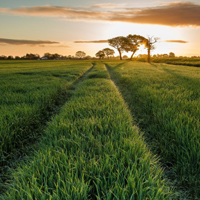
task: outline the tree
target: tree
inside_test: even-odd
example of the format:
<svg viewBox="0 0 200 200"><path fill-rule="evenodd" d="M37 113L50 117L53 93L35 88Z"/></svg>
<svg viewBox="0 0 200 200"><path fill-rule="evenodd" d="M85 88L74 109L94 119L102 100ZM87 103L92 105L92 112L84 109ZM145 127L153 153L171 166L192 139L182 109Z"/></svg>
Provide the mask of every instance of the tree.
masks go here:
<svg viewBox="0 0 200 200"><path fill-rule="evenodd" d="M26 57L26 59L33 59L33 54L32 53L28 54L27 52Z"/></svg>
<svg viewBox="0 0 200 200"><path fill-rule="evenodd" d="M113 54L115 53L113 49L107 48L105 48L102 50L109 60L109 56L111 55L115 55Z"/></svg>
<svg viewBox="0 0 200 200"><path fill-rule="evenodd" d="M40 55L39 54L35 54L35 59L40 59Z"/></svg>
<svg viewBox="0 0 200 200"><path fill-rule="evenodd" d="M160 38L154 37L153 36L151 37L145 38L143 41L144 46L145 44L145 48L147 48L148 54L148 61L150 64L150 56L151 50L154 50L155 49L155 45L154 45L158 40Z"/></svg>
<svg viewBox="0 0 200 200"><path fill-rule="evenodd" d="M169 55L169 57L175 57L175 54L172 52L170 52Z"/></svg>
<svg viewBox="0 0 200 200"><path fill-rule="evenodd" d="M20 57L19 56L15 56L15 60L20 60Z"/></svg>
<svg viewBox="0 0 200 200"><path fill-rule="evenodd" d="M121 61L122 59L122 52L124 51L125 47L128 43L128 39L126 37L120 36L118 37L116 37L108 40L109 45L117 49L119 53L120 59Z"/></svg>
<svg viewBox="0 0 200 200"><path fill-rule="evenodd" d="M7 57L7 60L13 60L15 58L11 55Z"/></svg>
<svg viewBox="0 0 200 200"><path fill-rule="evenodd" d="M2 55L1 57L0 55L0 60L6 60L7 58L7 56Z"/></svg>
<svg viewBox="0 0 200 200"><path fill-rule="evenodd" d="M128 43L125 47L125 51L128 51L126 52L131 51L132 53L132 54L130 58L131 61L133 57L133 56L138 49L140 48L138 48L142 43L143 45L143 41L146 39L142 36L138 35L131 35L131 34L127 36L128 40Z"/></svg>
<svg viewBox="0 0 200 200"><path fill-rule="evenodd" d="M164 59L165 58L170 56L167 54L163 54Z"/></svg>
<svg viewBox="0 0 200 200"><path fill-rule="evenodd" d="M101 59L105 57L105 55L104 51L100 50L102 51L98 51L95 55L97 58L98 56L100 60Z"/></svg>
<svg viewBox="0 0 200 200"><path fill-rule="evenodd" d="M91 56L87 55L85 58L85 59L90 60L91 58Z"/></svg>
<svg viewBox="0 0 200 200"><path fill-rule="evenodd" d="M30 53L29 55L28 53L25 55L25 59L27 59L31 60L40 58L41 57L37 54L34 54Z"/></svg>
<svg viewBox="0 0 200 200"><path fill-rule="evenodd" d="M55 54L51 54L50 58L53 59L58 59L62 56L56 53Z"/></svg>
<svg viewBox="0 0 200 200"><path fill-rule="evenodd" d="M129 56L125 55L124 54L123 59L128 59L128 57Z"/></svg>
<svg viewBox="0 0 200 200"><path fill-rule="evenodd" d="M43 57L48 57L46 58L50 59L51 55L50 53L45 53Z"/></svg>
<svg viewBox="0 0 200 200"><path fill-rule="evenodd" d="M77 51L75 55L76 56L81 59L82 57L86 56L86 53L82 51Z"/></svg>

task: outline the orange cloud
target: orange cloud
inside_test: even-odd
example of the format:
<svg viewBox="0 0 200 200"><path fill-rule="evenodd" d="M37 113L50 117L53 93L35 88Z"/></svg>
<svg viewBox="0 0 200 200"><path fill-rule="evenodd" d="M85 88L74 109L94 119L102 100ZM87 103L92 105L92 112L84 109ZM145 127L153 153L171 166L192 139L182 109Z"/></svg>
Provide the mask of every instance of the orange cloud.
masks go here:
<svg viewBox="0 0 200 200"><path fill-rule="evenodd" d="M59 48L70 48L70 46L64 45L47 45L49 46L45 45L39 45L39 47L49 47L47 48L51 47L56 48L54 47Z"/></svg>
<svg viewBox="0 0 200 200"><path fill-rule="evenodd" d="M98 40L96 41L74 41L74 43L108 43L108 40Z"/></svg>
<svg viewBox="0 0 200 200"><path fill-rule="evenodd" d="M163 42L176 43L189 43L187 41L181 40L166 40Z"/></svg>
<svg viewBox="0 0 200 200"><path fill-rule="evenodd" d="M0 44L4 44L19 45L40 45L59 44L59 42L49 41L33 40L24 40L10 39L0 38Z"/></svg>
<svg viewBox="0 0 200 200"><path fill-rule="evenodd" d="M134 23L147 24L153 24L171 26L200 26L200 5L188 2L178 2L176 3L171 3L164 6L160 6L138 10L129 8L119 13L110 20L114 21L117 21Z"/></svg>
<svg viewBox="0 0 200 200"><path fill-rule="evenodd" d="M0 8L0 12L4 13L8 13L16 15L36 16L57 17L61 17L74 20L94 20L101 19L104 13L100 12L87 10L76 8L65 7L55 6L34 6L32 7L26 7L14 9Z"/></svg>
<svg viewBox="0 0 200 200"><path fill-rule="evenodd" d="M97 8L119 8L126 5L127 4L118 4L108 3L104 3L102 4L94 4L90 7Z"/></svg>
<svg viewBox="0 0 200 200"><path fill-rule="evenodd" d="M57 17L61 17L67 20L73 20L86 21L90 20L99 21L107 21L122 22L144 24L151 24L171 26L200 26L200 4L198 4L187 2L175 2L177 3L172 3L162 6L143 8L125 8L121 11L94 11L90 9L96 6L94 5L87 10L86 8L58 7L60 6L41 6L27 7L12 9L4 8L0 8L0 12L10 14L17 15L36 16ZM104 8L109 6L113 6L116 4L97 4L96 7Z"/></svg>

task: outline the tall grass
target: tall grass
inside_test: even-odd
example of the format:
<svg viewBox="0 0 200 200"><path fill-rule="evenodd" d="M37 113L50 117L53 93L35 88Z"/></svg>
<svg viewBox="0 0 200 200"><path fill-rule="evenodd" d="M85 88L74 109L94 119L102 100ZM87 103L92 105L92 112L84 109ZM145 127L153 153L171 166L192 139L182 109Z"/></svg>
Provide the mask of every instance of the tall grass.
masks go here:
<svg viewBox="0 0 200 200"><path fill-rule="evenodd" d="M151 64L132 62L107 62L108 69L120 89L140 127L145 131L145 135L148 141L155 153L159 154L164 165L170 169L169 177L176 182L177 186L190 195L191 199L200 199L200 123L199 119L200 113L200 92L199 88L200 84L200 69L193 67L184 67L162 64Z"/></svg>
<svg viewBox="0 0 200 200"><path fill-rule="evenodd" d="M21 167L13 172L13 181L9 186L8 192L0 198L11 199L25 199L29 200L34 199L78 199L82 200L87 199L132 199L142 200L147 199L162 200L171 199L171 192L165 180L163 180L163 173L156 158L150 153L141 136L137 127L132 125L132 119L129 111L120 94L109 77L104 65L98 62L94 69L78 87L71 99L63 108L62 112L50 123L46 133L41 140L41 147L27 163L22 163Z"/></svg>
<svg viewBox="0 0 200 200"><path fill-rule="evenodd" d="M88 62L80 62L82 63L55 61L48 62L40 61L8 61L10 62L1 61L0 64L0 168L8 165L8 159L12 158L11 153L14 154L27 144L26 141L33 138L34 130L44 123L49 114L56 108L55 104L58 104L64 98L64 94L71 83L79 77L93 65Z"/></svg>

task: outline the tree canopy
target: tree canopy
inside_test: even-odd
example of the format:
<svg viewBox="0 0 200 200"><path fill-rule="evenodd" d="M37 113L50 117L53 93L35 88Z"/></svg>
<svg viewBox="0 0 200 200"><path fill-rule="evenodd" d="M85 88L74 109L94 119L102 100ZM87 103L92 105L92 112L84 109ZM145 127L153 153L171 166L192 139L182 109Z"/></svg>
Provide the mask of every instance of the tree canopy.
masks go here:
<svg viewBox="0 0 200 200"><path fill-rule="evenodd" d="M104 58L105 56L105 55L104 51L101 50L99 51L94 55L100 59Z"/></svg>
<svg viewBox="0 0 200 200"><path fill-rule="evenodd" d="M130 33L127 37L128 39L128 43L125 47L126 49L124 50L128 52L128 51L132 52L131 58L130 58L132 61L133 56L137 50L139 50L140 45L144 43L143 42L146 38L142 36L138 35L132 35Z"/></svg>
<svg viewBox="0 0 200 200"><path fill-rule="evenodd" d="M87 55L86 54L86 53L82 51L77 51L75 55L76 56L81 59L82 58Z"/></svg>
<svg viewBox="0 0 200 200"><path fill-rule="evenodd" d="M115 55L113 54L115 53L113 49L108 48L104 48L102 51L104 52L108 59L109 59L110 54L111 55Z"/></svg>
<svg viewBox="0 0 200 200"><path fill-rule="evenodd" d="M116 37L108 40L109 45L117 49L119 53L120 59L121 61L122 59L122 53L125 49L128 44L128 40L129 41L127 37L119 36L120 37Z"/></svg>

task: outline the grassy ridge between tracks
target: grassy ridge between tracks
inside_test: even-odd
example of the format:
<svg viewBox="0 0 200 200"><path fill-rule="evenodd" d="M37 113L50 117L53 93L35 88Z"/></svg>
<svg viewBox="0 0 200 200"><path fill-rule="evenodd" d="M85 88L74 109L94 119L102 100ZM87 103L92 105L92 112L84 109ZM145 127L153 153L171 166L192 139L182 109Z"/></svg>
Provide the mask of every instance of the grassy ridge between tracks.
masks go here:
<svg viewBox="0 0 200 200"><path fill-rule="evenodd" d="M1 198L12 199L25 199L29 200L34 199L57 199L82 199L132 199L142 200L147 199L158 200L171 199L171 192L165 180L163 180L163 173L154 156L150 153L141 136L137 127L132 125L132 119L128 109L116 87L110 79L105 67L102 63L98 63L82 83L80 83L71 99L63 108L61 113L50 123L42 140L41 147L29 161L13 172L13 180L7 193Z"/></svg>

